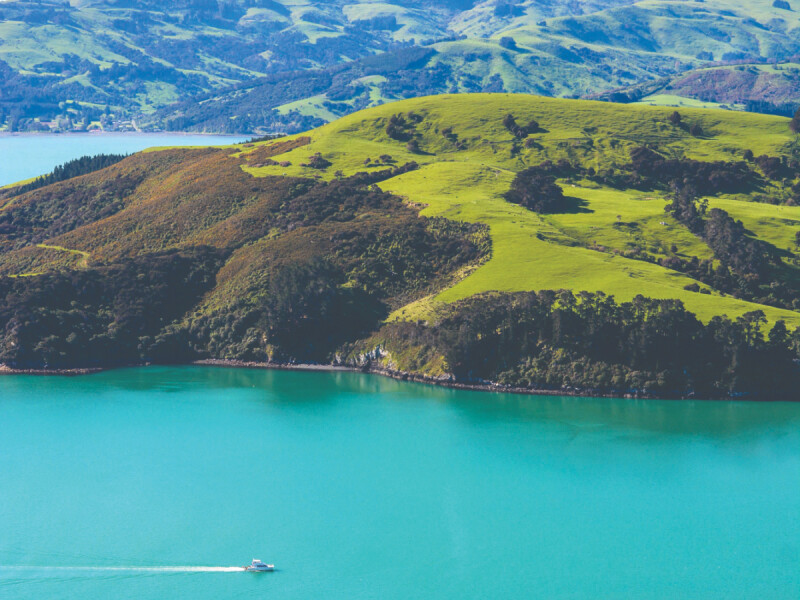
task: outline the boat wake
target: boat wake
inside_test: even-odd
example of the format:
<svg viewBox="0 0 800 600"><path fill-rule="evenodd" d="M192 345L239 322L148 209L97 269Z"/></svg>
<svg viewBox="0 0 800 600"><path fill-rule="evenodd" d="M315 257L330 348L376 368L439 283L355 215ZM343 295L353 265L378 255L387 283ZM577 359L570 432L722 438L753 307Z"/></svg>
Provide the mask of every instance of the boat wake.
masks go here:
<svg viewBox="0 0 800 600"><path fill-rule="evenodd" d="M107 567L93 566L5 566L0 568L8 569L31 570L64 571L97 572L119 572L182 573L203 572L207 573L222 572L243 572L246 570L242 567L204 566L111 566Z"/></svg>

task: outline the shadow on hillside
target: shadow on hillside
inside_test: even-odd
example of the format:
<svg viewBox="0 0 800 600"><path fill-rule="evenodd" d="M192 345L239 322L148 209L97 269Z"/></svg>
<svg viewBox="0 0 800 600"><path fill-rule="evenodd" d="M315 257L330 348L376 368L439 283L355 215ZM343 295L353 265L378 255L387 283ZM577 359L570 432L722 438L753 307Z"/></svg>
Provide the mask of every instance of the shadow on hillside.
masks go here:
<svg viewBox="0 0 800 600"><path fill-rule="evenodd" d="M594 213L592 209L587 208L588 204L587 200L568 196L564 198L563 205L563 210L558 211L559 214L585 214Z"/></svg>

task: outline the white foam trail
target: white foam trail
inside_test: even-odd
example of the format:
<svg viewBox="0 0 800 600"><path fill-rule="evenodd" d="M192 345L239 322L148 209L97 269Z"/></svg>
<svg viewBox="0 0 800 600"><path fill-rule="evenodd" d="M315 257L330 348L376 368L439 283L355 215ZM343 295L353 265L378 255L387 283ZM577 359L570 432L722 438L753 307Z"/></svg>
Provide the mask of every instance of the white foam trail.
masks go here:
<svg viewBox="0 0 800 600"><path fill-rule="evenodd" d="M50 571L54 570L69 571L90 571L95 572L99 571L106 572L112 571L117 572L162 572L179 573L202 572L241 572L245 571L244 567L196 566L143 566L139 567L133 566L100 567L84 566L4 566L5 569L43 570Z"/></svg>

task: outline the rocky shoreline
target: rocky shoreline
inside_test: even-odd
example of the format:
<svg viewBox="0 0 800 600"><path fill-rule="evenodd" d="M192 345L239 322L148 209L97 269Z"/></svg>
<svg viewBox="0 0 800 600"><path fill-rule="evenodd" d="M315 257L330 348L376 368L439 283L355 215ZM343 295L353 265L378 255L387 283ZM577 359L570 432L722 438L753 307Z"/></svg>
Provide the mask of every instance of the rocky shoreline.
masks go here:
<svg viewBox="0 0 800 600"><path fill-rule="evenodd" d="M297 371L349 372L370 374L388 377L397 380L432 385L461 390L527 395L561 396L607 398L678 400L741 400L764 401L757 399L723 397L711 398L702 398L691 396L663 396L639 392L611 392L593 389L570 388L560 389L536 388L506 386L490 382L462 382L446 377L431 377L413 373L383 368L369 364L361 366L307 363L274 363L221 359L202 359L187 364L197 366L208 366L226 368L240 368ZM58 369L17 369L0 364L0 375L74 376L85 375L121 368L131 368L151 365L145 364L109 367ZM781 402L787 399L776 399Z"/></svg>
<svg viewBox="0 0 800 600"><path fill-rule="evenodd" d="M73 376L90 374L108 370L107 368L84 368L62 369L16 369L0 363L0 375L52 375Z"/></svg>
<svg viewBox="0 0 800 600"><path fill-rule="evenodd" d="M530 388L514 387L488 382L460 382L450 378L440 377L432 377L370 365L360 366L353 366L329 364L272 363L217 359L204 359L191 363L195 365L231 368L245 368L301 371L354 372L383 376L398 380L444 387L461 390L530 395L619 398L642 399L689 399L687 398L663 397L650 394L614 393L597 390L573 388L563 389Z"/></svg>

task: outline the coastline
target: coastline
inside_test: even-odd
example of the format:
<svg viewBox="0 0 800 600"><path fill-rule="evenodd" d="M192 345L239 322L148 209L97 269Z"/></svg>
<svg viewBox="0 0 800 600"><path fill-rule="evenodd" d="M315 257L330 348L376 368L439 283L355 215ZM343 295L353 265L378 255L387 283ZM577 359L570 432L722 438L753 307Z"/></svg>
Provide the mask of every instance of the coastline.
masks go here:
<svg viewBox="0 0 800 600"><path fill-rule="evenodd" d="M202 359L186 363L166 364L145 363L104 367L57 369L16 369L0 363L0 376L28 375L39 376L77 376L94 374L119 369L152 366L197 366L229 368L319 372L346 372L367 374L391 378L400 381L425 384L459 390L535 396L560 396L594 398L618 398L636 400L668 400L771 402L800 402L800 398L796 399L770 399L742 396L735 397L729 396L710 397L689 395L663 395L639 392L615 392L586 388L566 388L556 389L506 386L501 384L489 382L462 382L448 378L439 378L367 365L361 366L309 363L273 363L224 359Z"/></svg>
<svg viewBox="0 0 800 600"><path fill-rule="evenodd" d="M513 387L490 382L482 383L471 383L461 382L447 378L439 378L368 365L363 367L329 364L301 364L267 363L220 359L205 359L191 362L192 365L228 368L241 368L304 371L350 372L376 375L409 382L426 384L460 390L525 395L586 397L675 400L696 399L687 397L661 396L650 394L615 393L589 389L572 388L558 389Z"/></svg>
<svg viewBox="0 0 800 600"><path fill-rule="evenodd" d="M51 137L88 136L128 136L132 137L141 136L157 136L161 135L170 136L199 136L222 137L257 137L257 134L241 134L198 132L176 131L114 131L92 130L90 131L66 131L62 132L44 131L24 131L18 132L0 131L0 137L51 136Z"/></svg>
<svg viewBox="0 0 800 600"><path fill-rule="evenodd" d="M29 182L42 175L49 173L57 166L86 155L107 154L131 154L153 148L178 146L183 147L230 146L246 142L254 136L201 133L175 132L77 132L61 133L39 132L0 132L0 152L9 157L7 161L0 161L0 188L12 187L22 182Z"/></svg>
<svg viewBox="0 0 800 600"><path fill-rule="evenodd" d="M53 369L18 369L10 367L4 364L0 364L0 376L5 375L19 375L64 376L72 376L92 374L108 370L112 370L112 368L105 368L101 367L89 368Z"/></svg>

